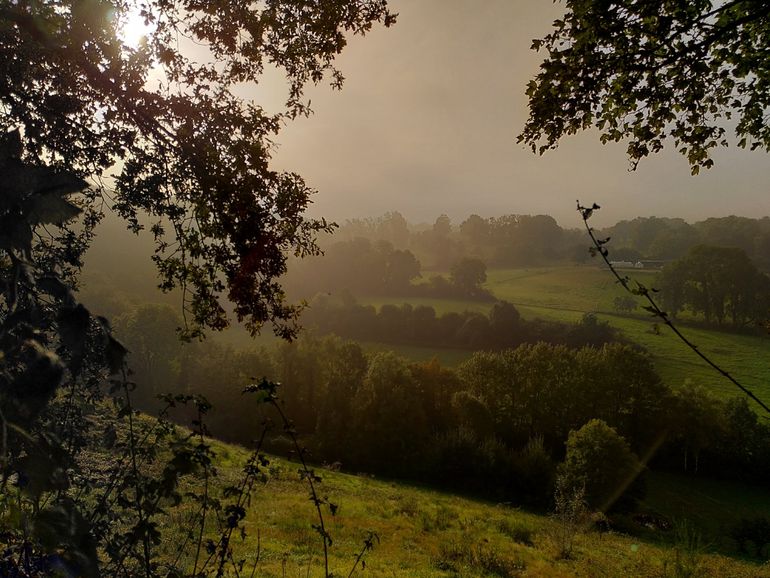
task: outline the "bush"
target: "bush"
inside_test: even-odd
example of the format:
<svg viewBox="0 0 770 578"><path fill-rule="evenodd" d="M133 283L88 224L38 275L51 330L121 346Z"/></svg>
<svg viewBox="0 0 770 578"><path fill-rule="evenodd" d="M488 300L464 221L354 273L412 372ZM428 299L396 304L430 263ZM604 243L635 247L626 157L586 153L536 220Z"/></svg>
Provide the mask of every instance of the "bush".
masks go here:
<svg viewBox="0 0 770 578"><path fill-rule="evenodd" d="M556 479L556 487L554 497L555 506L553 517L556 524L552 531L552 538L556 547L558 558L567 559L571 558L575 539L578 533L586 527L590 516L585 499L585 486L573 486L568 483L565 477L561 476Z"/></svg>
<svg viewBox="0 0 770 578"><path fill-rule="evenodd" d="M533 542L534 530L529 526L521 522L511 522L509 519L505 518L498 521L497 526L498 531L512 540L517 543L528 546L532 546Z"/></svg>
<svg viewBox="0 0 770 578"><path fill-rule="evenodd" d="M549 503L553 494L556 471L556 466L551 456L544 446L543 437L537 437L529 440L524 449L517 453L514 459L516 494L517 501L531 506L546 507Z"/></svg>
<svg viewBox="0 0 770 578"><path fill-rule="evenodd" d="M437 437L433 443L426 461L429 467L428 476L431 481L452 488L489 494L502 497L500 489L510 487L515 475L512 451L495 438L479 439L474 432L464 426Z"/></svg>
<svg viewBox="0 0 770 578"><path fill-rule="evenodd" d="M586 503L593 509L601 511L616 510L633 510L644 494L644 486L639 477L643 467L623 437L601 420L593 419L578 430L570 432L567 442L566 456L560 470L565 486L569 492L584 487Z"/></svg>
<svg viewBox="0 0 770 578"><path fill-rule="evenodd" d="M735 540L739 551L745 554L764 559L770 559L770 518L766 517L758 517L751 519L742 518L739 524L730 532L730 536Z"/></svg>

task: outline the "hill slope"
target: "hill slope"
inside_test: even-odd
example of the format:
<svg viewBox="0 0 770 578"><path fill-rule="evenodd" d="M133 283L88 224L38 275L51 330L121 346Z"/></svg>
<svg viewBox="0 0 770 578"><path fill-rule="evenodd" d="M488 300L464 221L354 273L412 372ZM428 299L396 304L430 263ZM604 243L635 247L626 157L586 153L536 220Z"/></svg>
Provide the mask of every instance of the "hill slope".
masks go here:
<svg viewBox="0 0 770 578"><path fill-rule="evenodd" d="M369 531L376 533L375 548L365 556L365 568L359 566L354 575L378 577L493 576L620 576L659 577L683 575L673 572L677 560L696 569L699 576L730 577L770 577L770 566L736 560L697 549L666 546L619 534L582 530L576 538L572 558L560 558L560 525L552 519L508 507L386 481L322 470L319 492L340 507L335 516L326 515L327 528L333 539L330 555L330 569L338 576L347 577ZM320 537L311 526L316 523L306 484L299 479L298 465L281 459L271 458L271 479L255 493L248 519L246 540L236 546L247 559L248 568L260 554L255 576L322 576L323 567ZM237 464L245 458L246 450L217 443L221 478L226 479L237 475Z"/></svg>

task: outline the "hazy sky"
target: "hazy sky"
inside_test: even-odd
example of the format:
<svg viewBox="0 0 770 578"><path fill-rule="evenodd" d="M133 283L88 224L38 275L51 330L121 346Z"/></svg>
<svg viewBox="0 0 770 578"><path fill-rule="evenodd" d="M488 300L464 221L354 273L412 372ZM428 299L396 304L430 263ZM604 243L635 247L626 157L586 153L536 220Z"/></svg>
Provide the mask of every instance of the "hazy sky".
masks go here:
<svg viewBox="0 0 770 578"><path fill-rule="evenodd" d="M597 202L604 207L595 224L604 225L635 216L679 216L690 220L733 214L757 217L770 214L770 159L767 152L751 152L733 147L717 153L715 168L692 178L686 160L670 149L641 163L636 172L629 172L623 144L601 146L594 130L563 140L559 149L540 158L515 142L527 116L525 85L536 72L541 57L529 50L532 38L544 36L563 7L543 0L391 0L392 9L400 14L395 27L374 29L366 38L354 38L337 62L347 80L341 93L324 86L309 91L315 114L290 125L280 134L275 166L299 172L318 192L312 213L340 221L350 217L375 216L390 210L400 210L410 222L431 221L443 211L457 223L471 213L489 216L511 213L549 213L567 228L580 225L574 201ZM280 94L268 85L258 88L257 101L270 104Z"/></svg>

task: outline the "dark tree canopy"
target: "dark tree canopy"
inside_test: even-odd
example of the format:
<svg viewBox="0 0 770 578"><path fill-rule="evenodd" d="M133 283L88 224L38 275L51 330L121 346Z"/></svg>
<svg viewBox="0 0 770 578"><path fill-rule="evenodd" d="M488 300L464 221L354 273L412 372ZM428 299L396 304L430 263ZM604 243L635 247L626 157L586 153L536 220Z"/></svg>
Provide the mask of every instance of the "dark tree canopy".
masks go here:
<svg viewBox="0 0 770 578"><path fill-rule="evenodd" d="M625 141L633 168L645 156L663 149L664 141L672 138L678 151L687 157L693 173L713 165L710 153L716 146L726 146L726 126L734 124L739 146L753 149L770 147L770 127L767 122L770 106L770 2L764 0L664 0L652 3L646 0L566 0L566 16L554 22L554 30L543 39L533 41L533 49L548 51L538 75L527 87L531 114L519 139L540 153L556 147L561 137L595 126L600 130L602 143Z"/></svg>
<svg viewBox="0 0 770 578"><path fill-rule="evenodd" d="M271 138L285 121L309 111L303 97L303 86L329 78L338 87L343 79L332 63L350 35L366 33L374 23L392 24L385 0L328 0L206 1L61 0L46 2L19 2L4 0L0 2L0 130L21 129L26 156L95 180L114 175L114 182L96 201L107 199L138 231L142 213L156 219L152 230L158 241L157 261L164 289L179 286L185 290L185 314L192 330L207 326L220 329L228 323L223 304L225 296L235 304L235 314L254 332L266 321L275 321L278 334L293 336L297 309L288 303L276 279L285 272L287 254L316 254L315 233L331 228L327 221L304 218L312 191L298 175L270 169ZM290 91L284 112L269 115L258 105L240 97L235 89L258 83L266 65L284 71ZM140 11L151 30L145 42L134 48L121 41L120 28L131 10Z"/></svg>
<svg viewBox="0 0 770 578"><path fill-rule="evenodd" d="M481 285L486 282L487 278L486 271L486 264L481 260L477 258L464 258L454 264L451 270L450 275L451 280L454 285L470 295L478 293L481 289Z"/></svg>
<svg viewBox="0 0 770 578"><path fill-rule="evenodd" d="M663 300L671 315L675 316L681 311L687 309L696 314L702 314L707 322L721 324L728 320L734 325L764 324L770 313L770 278L759 270L742 249L736 248L699 245L691 249L688 254L664 267L660 279Z"/></svg>

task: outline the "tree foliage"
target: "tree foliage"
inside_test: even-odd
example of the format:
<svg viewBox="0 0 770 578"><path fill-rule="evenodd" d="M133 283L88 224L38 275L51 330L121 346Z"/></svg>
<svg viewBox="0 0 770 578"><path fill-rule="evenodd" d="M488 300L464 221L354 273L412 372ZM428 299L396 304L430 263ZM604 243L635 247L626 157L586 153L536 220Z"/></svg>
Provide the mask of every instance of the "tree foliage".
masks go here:
<svg viewBox="0 0 770 578"><path fill-rule="evenodd" d="M739 146L753 149L770 147L770 127L766 121L770 102L770 70L767 65L770 30L770 3L763 0L712 0L647 2L643 0L608 2L604 0L566 0L566 15L555 21L552 33L533 42L532 49L548 51L537 77L527 87L531 114L519 139L539 153L555 147L562 137L592 127L599 128L602 143L625 141L632 166L651 153L659 152L667 139L673 139L677 150L686 157L694 174L713 165L710 153L715 147L727 144L725 125L734 123Z"/></svg>
<svg viewBox="0 0 770 578"><path fill-rule="evenodd" d="M643 488L637 480L643 467L624 439L615 430L600 419L592 419L579 429L569 433L565 460L561 468L561 474L567 487L575 489L584 487L586 501L594 509L605 511L614 506L617 507L642 496ZM619 503L620 496L624 496L624 500Z"/></svg>
<svg viewBox="0 0 770 578"><path fill-rule="evenodd" d="M186 292L185 307L193 333L203 327L224 328L228 319L222 301L227 296L235 305L235 314L254 332L266 321L274 321L279 334L292 337L297 308L288 304L276 279L285 272L287 252L301 255L317 253L314 234L331 229L328 222L304 217L312 191L297 174L270 169L271 140L284 122L309 111L302 88L329 76L334 87L343 83L333 61L352 34L365 34L377 21L389 26L394 20L383 0L314 2L274 0L264 3L218 1L140 2L121 0L65 0L54 2L0 2L0 109L3 129L20 127L26 152L84 177L102 178L114 170L114 208L138 231L143 212L155 218L152 231L157 240L156 260L165 290L178 285ZM237 88L258 83L266 66L284 71L289 89L285 110L274 115L241 96ZM139 13L152 30L137 48L121 41L120 28L132 12Z"/></svg>
<svg viewBox="0 0 770 578"><path fill-rule="evenodd" d="M450 273L450 278L452 283L464 292L470 295L476 294L482 290L481 285L486 282L487 278L486 271L486 265L482 260L473 258L463 258L452 266Z"/></svg>
<svg viewBox="0 0 770 578"><path fill-rule="evenodd" d="M684 257L666 266L661 273L660 284L664 304L673 316L685 309L703 316L707 323L722 324L728 320L734 325L762 322L770 315L770 300L767 295L770 290L770 278L758 270L743 250L736 248L716 247L700 245L695 247Z"/></svg>

